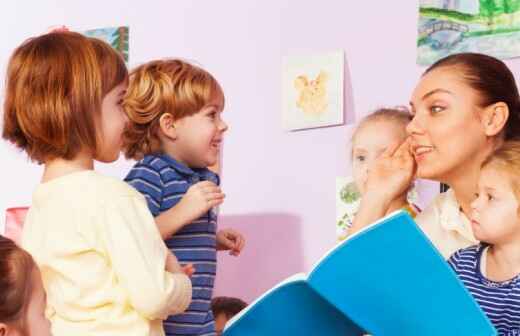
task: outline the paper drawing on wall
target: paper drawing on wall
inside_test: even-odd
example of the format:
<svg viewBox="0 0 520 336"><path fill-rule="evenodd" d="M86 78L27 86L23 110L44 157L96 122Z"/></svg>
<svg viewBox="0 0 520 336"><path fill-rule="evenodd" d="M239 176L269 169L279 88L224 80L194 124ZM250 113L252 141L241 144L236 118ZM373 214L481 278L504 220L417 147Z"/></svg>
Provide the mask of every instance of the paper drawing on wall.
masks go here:
<svg viewBox="0 0 520 336"><path fill-rule="evenodd" d="M338 125L343 123L343 102L344 58L343 51L319 55L293 56L285 58L283 76L283 119L285 129L292 130Z"/></svg>
<svg viewBox="0 0 520 336"><path fill-rule="evenodd" d="M417 63L423 65L429 65L444 57L455 53L466 52L475 52L487 54L502 59L520 56L520 0L419 0L418 44Z"/></svg>
<svg viewBox="0 0 520 336"><path fill-rule="evenodd" d="M112 27L96 29L88 30L82 33L87 36L98 38L103 40L109 44L115 49L119 51L123 56L124 60L128 63L129 55L129 26L121 26L119 27Z"/></svg>
<svg viewBox="0 0 520 336"><path fill-rule="evenodd" d="M336 177L336 238L340 241L345 239L348 234L348 230L352 224L355 216L359 208L361 200L361 195L352 177ZM409 203L414 204L418 204L418 193L415 184L409 191L407 197Z"/></svg>

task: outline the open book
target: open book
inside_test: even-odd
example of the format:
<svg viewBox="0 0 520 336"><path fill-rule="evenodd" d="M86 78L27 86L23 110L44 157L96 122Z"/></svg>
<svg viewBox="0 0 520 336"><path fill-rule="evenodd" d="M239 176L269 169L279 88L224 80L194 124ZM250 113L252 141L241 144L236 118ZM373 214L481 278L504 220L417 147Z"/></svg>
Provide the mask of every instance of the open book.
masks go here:
<svg viewBox="0 0 520 336"><path fill-rule="evenodd" d="M290 277L271 289L228 322L224 331L223 336L316 335L362 335L439 336L459 335L486 336L496 335L496 331L478 305L437 250L405 211L398 211L391 214L353 235L333 248L315 265L308 276L301 274Z"/></svg>

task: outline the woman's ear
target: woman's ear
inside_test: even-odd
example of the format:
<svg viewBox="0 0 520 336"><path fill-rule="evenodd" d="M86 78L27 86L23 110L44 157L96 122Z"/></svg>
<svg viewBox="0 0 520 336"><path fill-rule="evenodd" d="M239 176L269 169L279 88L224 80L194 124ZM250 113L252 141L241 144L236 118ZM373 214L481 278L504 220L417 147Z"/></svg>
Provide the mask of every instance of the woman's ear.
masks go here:
<svg viewBox="0 0 520 336"><path fill-rule="evenodd" d="M175 121L173 117L170 113L165 113L159 117L159 127L162 134L167 137L173 140L177 138L177 131L175 125Z"/></svg>
<svg viewBox="0 0 520 336"><path fill-rule="evenodd" d="M509 109L506 103L502 102L497 102L485 108L483 112L482 119L482 125L484 129L485 134L491 137L496 135L500 133L504 129L509 116Z"/></svg>

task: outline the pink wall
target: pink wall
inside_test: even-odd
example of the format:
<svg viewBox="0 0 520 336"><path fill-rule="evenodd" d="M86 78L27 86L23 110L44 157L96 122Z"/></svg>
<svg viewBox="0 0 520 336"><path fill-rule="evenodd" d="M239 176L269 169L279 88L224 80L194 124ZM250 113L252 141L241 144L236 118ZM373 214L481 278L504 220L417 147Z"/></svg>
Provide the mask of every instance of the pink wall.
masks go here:
<svg viewBox="0 0 520 336"><path fill-rule="evenodd" d="M124 24L130 25L130 57L132 66L154 58L178 56L198 61L219 79L226 92L226 110L224 116L230 125L224 148L223 187L228 197L221 209L221 227L235 227L247 235L248 245L240 259L221 255L216 294L240 296L250 301L280 280L296 272L308 271L316 260L334 244L335 205L334 200L335 176L349 174L347 148L353 122L380 105L406 104L422 69L415 65L415 52L417 1L309 1L305 0L241 1L103 1L74 2L62 0L33 2L21 1L3 3L0 15L0 75L4 72L5 63L13 48L25 38L43 31L50 25L65 24L76 30ZM330 51L343 48L347 57L345 111L349 125L288 133L281 128L281 68L283 56L295 53ZM4 174L0 174L0 208L29 204L32 191L39 178L40 169L2 142L0 146ZM115 164L99 166L102 171L115 176L124 176L131 164L122 160ZM431 185L421 185L426 199L431 195ZM520 65L516 60L512 67L517 70ZM12 175L21 176L15 182Z"/></svg>

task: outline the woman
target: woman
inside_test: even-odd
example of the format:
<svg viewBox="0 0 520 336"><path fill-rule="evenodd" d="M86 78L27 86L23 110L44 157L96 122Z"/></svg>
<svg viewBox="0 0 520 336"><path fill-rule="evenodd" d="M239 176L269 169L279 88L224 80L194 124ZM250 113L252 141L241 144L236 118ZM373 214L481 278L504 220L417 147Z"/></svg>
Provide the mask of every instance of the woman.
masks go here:
<svg viewBox="0 0 520 336"><path fill-rule="evenodd" d="M520 98L513 75L504 63L490 56L472 53L462 53L446 57L435 63L425 71L413 93L410 104L413 118L407 128L409 137L404 143L391 145L370 170L367 182L367 191L350 232L354 232L383 216L387 210L390 201L407 187L414 176L442 182L450 186L450 190L438 196L428 208L416 217L416 221L444 257L448 258L454 251L476 243L469 220L470 204L474 198L480 166L487 156L505 140L516 138L520 135Z"/></svg>

